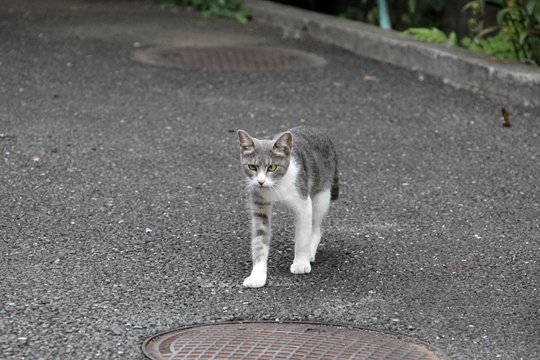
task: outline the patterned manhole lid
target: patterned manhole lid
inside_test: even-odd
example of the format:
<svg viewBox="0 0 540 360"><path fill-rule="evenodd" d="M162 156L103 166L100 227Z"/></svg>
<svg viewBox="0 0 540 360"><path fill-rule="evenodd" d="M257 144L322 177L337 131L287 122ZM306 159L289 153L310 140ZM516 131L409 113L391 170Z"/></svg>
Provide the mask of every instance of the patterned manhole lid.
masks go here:
<svg viewBox="0 0 540 360"><path fill-rule="evenodd" d="M274 47L184 47L180 48L155 48L139 51L134 54L135 60L154 65L187 69L230 70L253 70L276 69L293 69L322 66L326 64L326 60L314 54L297 50Z"/></svg>
<svg viewBox="0 0 540 360"><path fill-rule="evenodd" d="M157 335L147 340L143 346L143 352L150 359L291 359L402 359L412 360L417 359L432 360L441 359L426 345L387 334L350 327L333 325L291 322L278 323L268 322L226 323L193 326Z"/></svg>

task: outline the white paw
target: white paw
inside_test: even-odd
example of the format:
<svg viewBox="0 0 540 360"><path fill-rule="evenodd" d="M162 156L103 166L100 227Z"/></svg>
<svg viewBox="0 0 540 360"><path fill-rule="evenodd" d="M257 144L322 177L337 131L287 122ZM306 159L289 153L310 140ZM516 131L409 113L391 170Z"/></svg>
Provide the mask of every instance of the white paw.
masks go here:
<svg viewBox="0 0 540 360"><path fill-rule="evenodd" d="M266 282L266 275L262 275L258 274L260 275L252 275L248 277L244 280L243 285L244 287L253 288L258 288L264 286Z"/></svg>
<svg viewBox="0 0 540 360"><path fill-rule="evenodd" d="M291 265L290 269L291 273L295 274L299 274L310 273L311 271L311 266L309 262L295 262Z"/></svg>

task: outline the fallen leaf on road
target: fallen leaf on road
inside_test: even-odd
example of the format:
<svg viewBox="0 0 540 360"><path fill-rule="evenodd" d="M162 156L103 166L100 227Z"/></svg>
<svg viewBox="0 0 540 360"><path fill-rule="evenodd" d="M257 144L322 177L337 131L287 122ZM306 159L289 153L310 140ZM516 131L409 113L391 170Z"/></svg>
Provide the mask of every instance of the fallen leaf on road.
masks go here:
<svg viewBox="0 0 540 360"><path fill-rule="evenodd" d="M506 127L511 127L511 125L508 111L503 107L501 110L503 118L503 126Z"/></svg>
<svg viewBox="0 0 540 360"><path fill-rule="evenodd" d="M374 76L368 75L364 75L363 78L364 81L374 81L378 79Z"/></svg>

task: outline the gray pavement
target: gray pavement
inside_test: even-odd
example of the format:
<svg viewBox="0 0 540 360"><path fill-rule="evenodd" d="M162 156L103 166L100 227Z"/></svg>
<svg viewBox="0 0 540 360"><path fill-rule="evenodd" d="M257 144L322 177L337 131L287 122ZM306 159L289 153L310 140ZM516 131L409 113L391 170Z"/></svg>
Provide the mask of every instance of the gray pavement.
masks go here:
<svg viewBox="0 0 540 360"><path fill-rule="evenodd" d="M244 26L225 19L202 20L197 13L146 2L111 2L0 0L0 358L11 359L142 358L140 343L153 334L191 324L230 320L303 320L343 323L402 334L431 344L453 359L534 359L540 356L539 284L540 224L540 108L510 105L447 86L430 76L382 64L327 45L282 36L280 32L253 22ZM342 196L331 209L317 262L310 275L296 276L287 272L292 258L292 222L285 213L276 214L267 288L246 290L240 286L250 269L249 221L234 129L242 128L262 137L301 124L324 126L335 140L341 162ZM134 60L134 52L154 47L221 44L268 45L301 50L323 57L327 65L302 69L245 71L187 70L148 65ZM501 107L508 108L513 127L502 128Z"/></svg>

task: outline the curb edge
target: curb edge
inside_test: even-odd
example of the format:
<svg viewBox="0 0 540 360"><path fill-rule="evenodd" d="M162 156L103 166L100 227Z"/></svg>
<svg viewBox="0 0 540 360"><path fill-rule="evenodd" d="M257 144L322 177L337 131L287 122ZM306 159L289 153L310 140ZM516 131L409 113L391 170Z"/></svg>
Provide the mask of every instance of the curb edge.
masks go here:
<svg viewBox="0 0 540 360"><path fill-rule="evenodd" d="M453 86L484 94L496 100L528 106L540 106L540 69L514 62L495 62L482 55L460 48L422 42L416 40L411 37L392 30L384 30L372 25L356 22L330 15L322 14L264 0L245 0L244 7L252 12L256 21L302 36L306 36L322 42L343 48L365 57L434 76Z"/></svg>

